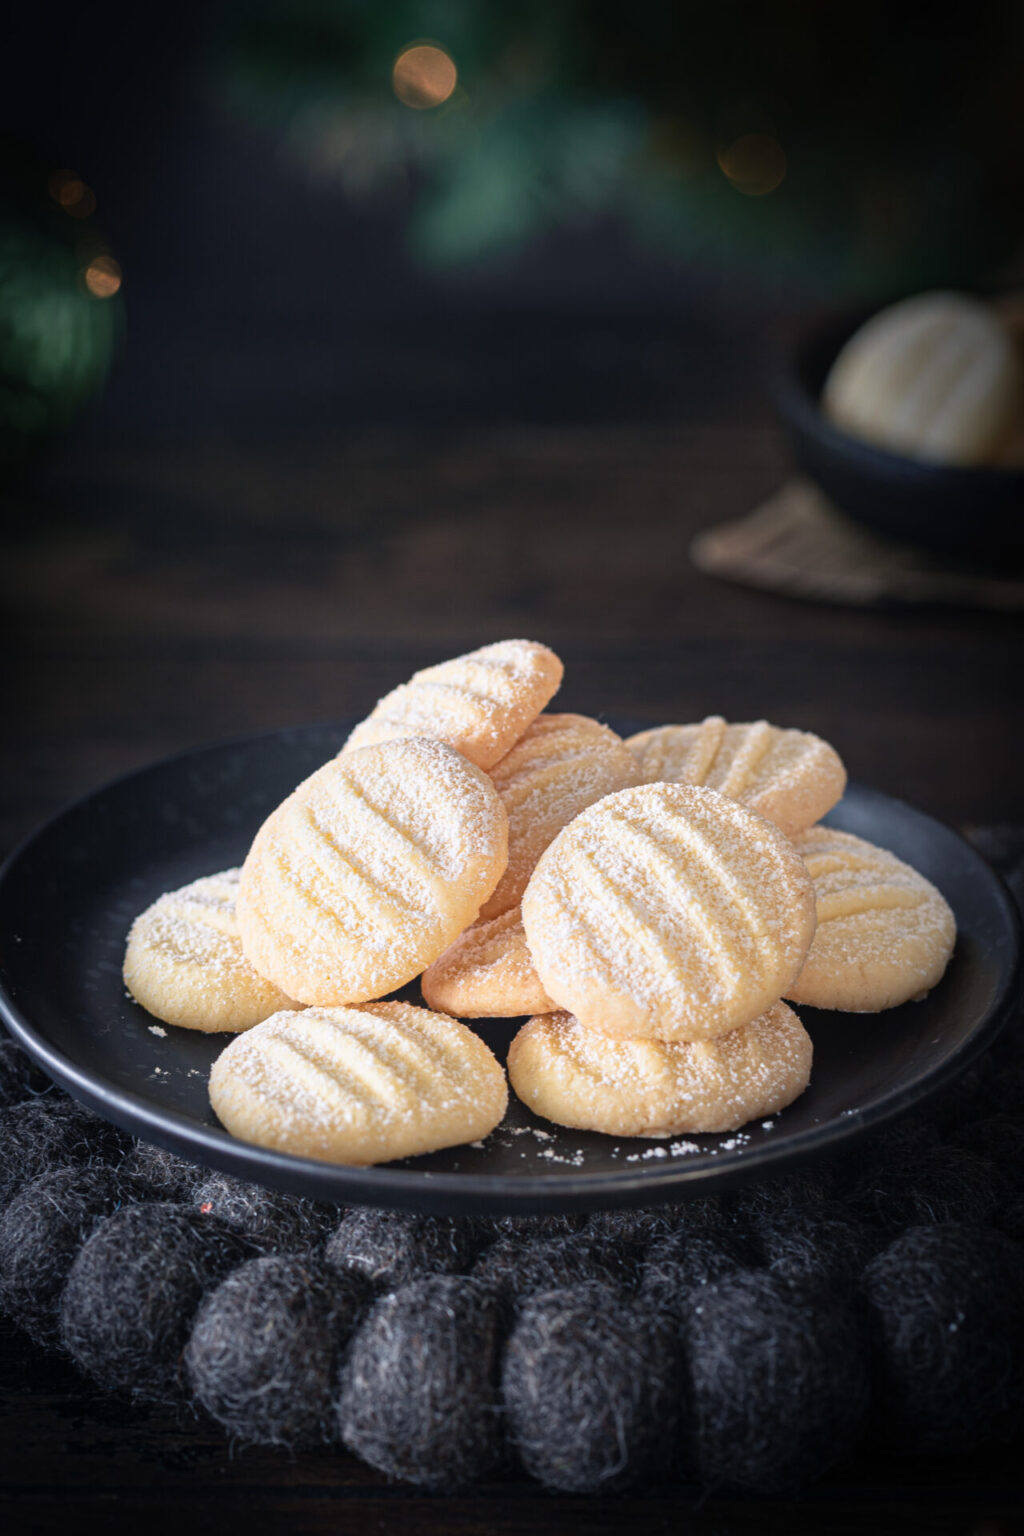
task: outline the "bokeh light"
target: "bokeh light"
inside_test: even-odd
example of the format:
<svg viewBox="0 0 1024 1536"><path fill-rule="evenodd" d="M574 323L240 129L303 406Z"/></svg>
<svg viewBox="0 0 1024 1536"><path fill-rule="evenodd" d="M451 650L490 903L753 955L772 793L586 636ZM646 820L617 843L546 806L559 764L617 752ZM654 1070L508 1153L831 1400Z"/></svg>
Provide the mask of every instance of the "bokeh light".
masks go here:
<svg viewBox="0 0 1024 1536"><path fill-rule="evenodd" d="M434 44L423 43L409 46L399 54L393 66L392 82L396 97L406 105L417 110L424 110L439 106L453 95L457 81L457 71L453 60L444 49Z"/></svg>
<svg viewBox="0 0 1024 1536"><path fill-rule="evenodd" d="M97 255L91 259L83 274L83 281L88 291L93 297L105 299L113 297L120 289L122 282L122 273L118 262L110 255Z"/></svg>
<svg viewBox="0 0 1024 1536"><path fill-rule="evenodd" d="M96 198L92 190L74 171L62 169L52 173L48 179L48 190L53 198L65 212L76 218L88 218L96 209Z"/></svg>
<svg viewBox="0 0 1024 1536"><path fill-rule="evenodd" d="M747 196L764 196L777 189L786 175L787 159L781 145L773 135L765 133L744 133L718 154L718 164L734 189Z"/></svg>

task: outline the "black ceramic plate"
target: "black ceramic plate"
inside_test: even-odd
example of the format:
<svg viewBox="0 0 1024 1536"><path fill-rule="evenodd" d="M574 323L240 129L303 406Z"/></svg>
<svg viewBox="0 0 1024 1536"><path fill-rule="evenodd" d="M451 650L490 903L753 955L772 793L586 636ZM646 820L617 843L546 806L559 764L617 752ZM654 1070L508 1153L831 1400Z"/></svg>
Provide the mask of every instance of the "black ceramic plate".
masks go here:
<svg viewBox="0 0 1024 1536"><path fill-rule="evenodd" d="M197 750L124 777L65 810L17 851L0 874L0 1009L9 1027L48 1072L78 1098L127 1130L196 1160L250 1179L341 1204L362 1203L445 1212L524 1213L638 1204L702 1193L830 1151L898 1115L948 1081L997 1030L1012 992L1019 947L1015 914L999 880L963 840L908 805L855 785L828 820L893 850L938 884L954 908L960 933L953 961L942 983L924 1001L872 1017L800 1011L816 1047L812 1086L789 1110L734 1135L633 1141L565 1130L536 1119L514 1098L506 1121L486 1142L367 1170L329 1165L245 1145L221 1130L206 1100L207 1071L226 1039L160 1025L127 997L120 973L126 934L132 918L162 892L240 862L260 821L300 780L335 752L349 729L345 724L286 731ZM517 1023L497 1021L479 1028L502 1057Z"/></svg>

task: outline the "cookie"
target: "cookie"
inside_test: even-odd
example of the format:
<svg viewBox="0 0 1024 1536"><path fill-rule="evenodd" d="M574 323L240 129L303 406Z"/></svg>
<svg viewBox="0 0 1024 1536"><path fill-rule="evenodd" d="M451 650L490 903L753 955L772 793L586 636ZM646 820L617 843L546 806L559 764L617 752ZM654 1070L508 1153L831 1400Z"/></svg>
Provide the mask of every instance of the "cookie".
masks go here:
<svg viewBox="0 0 1024 1536"><path fill-rule="evenodd" d="M689 1040L709 1040L760 1015L793 984L803 965L815 928L814 890L803 861L777 827L715 790L657 782L621 791L585 810L558 835L540 859L524 895L522 910L527 942L545 993L585 1025L609 1036Z"/></svg>
<svg viewBox="0 0 1024 1536"><path fill-rule="evenodd" d="M563 674L562 661L547 647L532 641L517 639L495 643L413 674L412 679L380 699L371 714L353 730L342 752L405 736L425 736L445 741L482 769L489 770L502 759L558 690Z"/></svg>
<svg viewBox="0 0 1024 1536"><path fill-rule="evenodd" d="M323 1161L365 1165L411 1156L485 1137L501 1120L508 1103L504 1071L484 1042L460 1022L405 1003L387 1002L356 1008L320 1008L278 1013L228 1046L213 1064L209 1088L211 1106L230 1134L250 1143Z"/></svg>
<svg viewBox="0 0 1024 1536"><path fill-rule="evenodd" d="M279 1010L297 1006L286 994L255 970L243 953L236 913L240 870L232 869L196 880L162 896L135 919L129 933L123 972L126 987L138 1003L156 1018L175 1025L207 1032L245 1031Z"/></svg>
<svg viewBox="0 0 1024 1536"><path fill-rule="evenodd" d="M710 1041L690 1043L639 1039L608 1040L593 1032L568 1013L560 1012L531 1019L515 1036L508 1054L508 1074L515 1093L535 1113L558 1124L618 1136L654 1137L735 1130L750 1120L773 1114L793 1101L809 1084L812 1059L812 1042L795 1013L779 1001L757 1018Z"/></svg>
<svg viewBox="0 0 1024 1536"><path fill-rule="evenodd" d="M954 914L941 894L926 878L892 854L856 836L826 827L814 827L794 840L813 880L817 907L817 930L802 972L785 994L792 1000L820 1008L857 1012L876 1012L923 996L941 979L953 951L956 933Z"/></svg>
<svg viewBox="0 0 1024 1536"><path fill-rule="evenodd" d="M618 735L601 723L578 714L540 714L512 748L490 772L509 818L509 863L497 887L481 910L482 918L494 917L518 906L539 856L557 834L575 815L609 793L641 782L637 761Z"/></svg>
<svg viewBox="0 0 1024 1536"><path fill-rule="evenodd" d="M823 412L844 431L894 453L940 462L971 465L993 458L1024 407L1024 372L1008 327L989 304L964 293L936 292L917 295L877 312L845 343L831 367L822 392Z"/></svg>
<svg viewBox="0 0 1024 1536"><path fill-rule="evenodd" d="M527 946L519 907L490 920L481 921L466 930L420 978L423 995L429 1007L465 1018L508 1017L549 1012L557 1006L544 992Z"/></svg>
<svg viewBox="0 0 1024 1536"><path fill-rule="evenodd" d="M710 716L698 725L668 725L638 733L625 741L638 759L645 782L665 782L701 785L729 796L773 822L790 837L812 825L839 801L846 786L846 773L840 757L829 744L811 733L773 726L766 721L729 725L719 716Z"/></svg>
<svg viewBox="0 0 1024 1536"><path fill-rule="evenodd" d="M473 921L504 870L507 858L507 816L489 777L452 748L436 739L408 738L365 748L329 762L304 781L261 826L242 868L237 916L245 953L256 969L300 1002L327 1006L378 998L416 977Z"/></svg>

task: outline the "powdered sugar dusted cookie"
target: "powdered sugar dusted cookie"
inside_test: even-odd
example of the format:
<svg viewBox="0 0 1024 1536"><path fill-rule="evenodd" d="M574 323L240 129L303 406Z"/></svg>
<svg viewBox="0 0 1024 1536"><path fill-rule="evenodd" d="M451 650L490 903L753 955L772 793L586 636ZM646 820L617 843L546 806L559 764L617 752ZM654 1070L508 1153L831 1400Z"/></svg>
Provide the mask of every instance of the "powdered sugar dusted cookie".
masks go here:
<svg viewBox="0 0 1024 1536"><path fill-rule="evenodd" d="M366 1166L480 1139L501 1121L507 1105L507 1080L498 1062L482 1040L457 1021L408 1004L390 1002L355 1008L319 1008L279 1013L228 1046L214 1064L210 1079L210 1101L220 1121L238 1139L319 1160Z"/></svg>
<svg viewBox="0 0 1024 1536"><path fill-rule="evenodd" d="M492 919L481 921L466 930L421 977L422 994L430 1007L465 1018L508 1017L549 1012L558 1006L545 995L527 946L519 907Z"/></svg>
<svg viewBox="0 0 1024 1536"><path fill-rule="evenodd" d="M489 777L450 747L436 740L410 737L351 752L319 768L274 811L258 832L242 870L238 906L239 927L246 955L259 971L302 1002L326 1006L381 997L418 975L476 918L481 904L491 893L507 861L507 817Z"/></svg>
<svg viewBox="0 0 1024 1536"><path fill-rule="evenodd" d="M997 453L1024 408L1024 371L1008 327L990 303L966 293L940 291L919 293L874 313L842 346L825 379L821 400L823 412L845 432L892 452L926 460L964 465L983 463Z"/></svg>
<svg viewBox="0 0 1024 1536"><path fill-rule="evenodd" d="M509 817L509 863L497 887L482 909L482 917L488 918L517 907L541 852L575 815L604 796L642 781L635 756L614 732L595 720L576 714L541 714L512 748L490 772Z"/></svg>
<svg viewBox="0 0 1024 1536"><path fill-rule="evenodd" d="M735 1130L750 1120L777 1112L795 1099L810 1082L812 1042L794 1012L780 1001L754 1020L710 1041L691 1043L636 1039L608 1040L563 1011L532 1019L515 1036L508 1054L509 1077L516 1095L534 1112L558 1124L621 1136L662 1137L677 1134Z"/></svg>
<svg viewBox="0 0 1024 1536"><path fill-rule="evenodd" d="M666 725L630 736L625 744L636 754L645 782L686 783L708 787L737 800L774 823L790 837L812 825L840 800L846 785L846 772L841 760L831 745L811 733L776 727L763 720L747 724L728 725L720 716L710 716L698 725Z"/></svg>
<svg viewBox="0 0 1024 1536"><path fill-rule="evenodd" d="M558 690L564 667L553 651L537 642L518 639L498 642L421 671L379 701L370 715L353 730L342 752L396 738L423 736L445 741L478 766L488 771L505 755Z"/></svg>
<svg viewBox="0 0 1024 1536"><path fill-rule="evenodd" d="M801 971L815 928L814 888L802 860L776 826L713 790L657 782L621 791L585 810L559 834L540 859L524 895L522 909L527 942L545 993L589 1028L614 1037L650 1037L666 1040L708 1040L755 1018L782 995Z"/></svg>
<svg viewBox="0 0 1024 1536"><path fill-rule="evenodd" d="M254 969L243 953L236 915L239 869L200 878L162 896L135 919L129 934L124 964L124 982L134 998L151 1014L165 1022L206 1032L244 1031L281 1009L298 1005Z"/></svg>
<svg viewBox="0 0 1024 1536"><path fill-rule="evenodd" d="M817 907L817 930L803 970L786 994L790 999L820 1008L859 1012L877 1012L923 996L941 979L953 951L956 933L954 914L941 894L927 879L894 855L856 836L826 827L813 827L794 840L813 880Z"/></svg>

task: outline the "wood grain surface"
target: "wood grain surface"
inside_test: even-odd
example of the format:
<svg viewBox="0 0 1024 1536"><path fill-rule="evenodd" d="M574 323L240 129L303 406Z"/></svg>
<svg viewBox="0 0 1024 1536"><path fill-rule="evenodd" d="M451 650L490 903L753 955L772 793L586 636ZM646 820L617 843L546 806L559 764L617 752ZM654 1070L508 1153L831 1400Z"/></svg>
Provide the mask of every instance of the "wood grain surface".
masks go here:
<svg viewBox="0 0 1024 1536"><path fill-rule="evenodd" d="M699 528L746 512L783 480L786 454L771 425L738 426L725 416L678 426L474 426L425 432L383 428L311 441L84 442L7 496L0 571L7 631L3 683L8 742L1 769L0 843L6 850L67 799L162 755L219 738L362 711L415 668L493 639L522 634L554 645L567 663L559 708L661 721L718 713L816 730L837 745L852 775L955 824L1024 820L1019 692L1024 642L1019 616L956 610L832 609L721 584L693 570L686 549ZM555 1498L518 1475L449 1497L393 1485L338 1450L295 1455L231 1448L213 1425L103 1399L69 1366L4 1325L0 1334L0 1510L7 1532L140 1531L440 1532L681 1531L701 1533L898 1531L1000 1536L1024 1530L1020 1446L958 1461L910 1462L870 1449L795 1500L699 1499L697 1489L658 1485L611 1499Z"/></svg>

